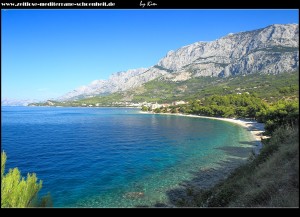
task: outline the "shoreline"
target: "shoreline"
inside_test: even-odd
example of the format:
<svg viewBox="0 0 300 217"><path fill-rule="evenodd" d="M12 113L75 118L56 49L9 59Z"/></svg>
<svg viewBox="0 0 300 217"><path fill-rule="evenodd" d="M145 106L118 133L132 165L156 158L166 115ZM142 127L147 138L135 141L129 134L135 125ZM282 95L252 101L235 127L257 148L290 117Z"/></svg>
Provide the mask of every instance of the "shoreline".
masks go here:
<svg viewBox="0 0 300 217"><path fill-rule="evenodd" d="M258 155L262 147L262 143L261 140L270 137L264 136L261 134L265 131L264 129L264 125L263 123L259 123L255 121L243 119L227 118L223 118L204 116L195 115L176 113L160 113L146 112L140 111L141 114L153 114L168 115L179 116L197 118L201 118L217 120L229 122L235 124L236 124L247 129L251 134L254 140L253 142L256 142L256 147L254 147L254 151L255 155Z"/></svg>

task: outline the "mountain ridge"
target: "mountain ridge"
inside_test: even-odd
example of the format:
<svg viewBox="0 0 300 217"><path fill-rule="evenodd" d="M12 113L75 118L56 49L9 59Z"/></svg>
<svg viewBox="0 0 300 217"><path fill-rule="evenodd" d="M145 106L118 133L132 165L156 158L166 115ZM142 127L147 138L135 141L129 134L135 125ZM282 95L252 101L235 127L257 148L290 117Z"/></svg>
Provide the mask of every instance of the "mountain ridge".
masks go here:
<svg viewBox="0 0 300 217"><path fill-rule="evenodd" d="M158 63L149 68L132 69L115 73L110 76L108 80L95 80L89 85L80 87L70 92L59 98L60 101L67 100L73 100L101 95L105 95L117 92L124 91L141 86L143 84L160 77L174 82L202 76L221 77L226 77L241 74L250 74L258 72L268 74L276 74L285 72L294 71L299 67L299 24L274 24L266 27L254 30L235 33L230 33L216 40L208 42L199 41L168 52Z"/></svg>

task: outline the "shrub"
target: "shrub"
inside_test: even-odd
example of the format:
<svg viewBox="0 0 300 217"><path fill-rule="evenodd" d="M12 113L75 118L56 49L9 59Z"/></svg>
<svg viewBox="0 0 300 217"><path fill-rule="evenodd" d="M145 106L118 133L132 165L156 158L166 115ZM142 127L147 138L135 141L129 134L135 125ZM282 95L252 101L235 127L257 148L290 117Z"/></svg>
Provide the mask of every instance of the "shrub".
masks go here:
<svg viewBox="0 0 300 217"><path fill-rule="evenodd" d="M27 207L42 206L46 206L52 203L51 199L50 194L42 199L39 203L38 200L38 193L42 186L42 182L40 179L39 183L35 173L27 174L27 179L21 176L21 174L18 168L10 169L5 175L5 164L7 158L5 152L1 152L1 207L4 208L17 207L22 208Z"/></svg>

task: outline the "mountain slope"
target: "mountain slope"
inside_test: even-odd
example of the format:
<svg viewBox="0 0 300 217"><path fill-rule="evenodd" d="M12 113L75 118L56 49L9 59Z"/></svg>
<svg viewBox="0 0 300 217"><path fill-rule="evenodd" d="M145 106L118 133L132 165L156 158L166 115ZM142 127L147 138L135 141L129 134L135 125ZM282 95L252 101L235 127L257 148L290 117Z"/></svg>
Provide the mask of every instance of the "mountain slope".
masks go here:
<svg viewBox="0 0 300 217"><path fill-rule="evenodd" d="M198 42L181 48L176 51L169 52L166 57L159 61L158 65L162 67L176 71L180 73L185 72L189 72L191 77L206 76L225 76L258 72L263 73L280 73L284 71L292 71L299 67L299 28L298 24L289 24L285 25L272 25L265 28L252 31L243 32L235 34L230 34L217 40L210 42Z"/></svg>
<svg viewBox="0 0 300 217"><path fill-rule="evenodd" d="M299 98L299 71L276 74L259 74L259 73L244 75L239 75L227 77L200 77L187 80L174 82L169 80L158 78L148 82L138 87L126 91L118 92L103 96L98 96L80 99L78 100L61 102L50 100L48 102L31 104L31 105L42 106L117 106L141 106L144 102L153 103L157 102L161 104L182 100L186 101L205 98L214 95L242 94L243 93L255 94L260 98L270 103L281 99L285 100L287 99L291 100Z"/></svg>
<svg viewBox="0 0 300 217"><path fill-rule="evenodd" d="M298 70L299 66L299 24L291 24L281 25L275 24L261 29L233 34L231 33L217 40L209 42L197 42L183 47L175 51L171 51L155 65L148 69L143 68L125 71L114 74L107 80L98 80L94 81L89 85L81 87L68 93L60 98L60 100L71 100L99 95L104 95L127 90L138 87L145 83L158 78L175 82L188 80L192 78L205 76L218 77L226 77L241 74L252 74L258 72L264 74L276 74Z"/></svg>

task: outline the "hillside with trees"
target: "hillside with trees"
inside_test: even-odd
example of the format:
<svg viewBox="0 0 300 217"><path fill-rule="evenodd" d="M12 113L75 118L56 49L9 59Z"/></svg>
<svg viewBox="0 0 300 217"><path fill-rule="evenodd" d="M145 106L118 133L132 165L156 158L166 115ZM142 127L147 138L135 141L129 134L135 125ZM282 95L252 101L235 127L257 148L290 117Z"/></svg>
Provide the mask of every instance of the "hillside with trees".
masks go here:
<svg viewBox="0 0 300 217"><path fill-rule="evenodd" d="M31 106L60 106L85 107L89 106L93 107L122 106L126 106L133 103L141 103L145 102L154 103L170 103L174 101L182 100L186 101L200 99L214 95L242 94L245 93L253 94L267 102L273 102L282 99L293 99L298 98L299 86L299 71L294 72L278 74L255 74L231 76L223 78L215 77L202 77L194 78L184 81L178 81L176 82L159 78L146 83L141 86L131 90L118 92L107 95L91 97L87 98L70 101L59 101L51 100L41 103L36 103L28 104Z"/></svg>

